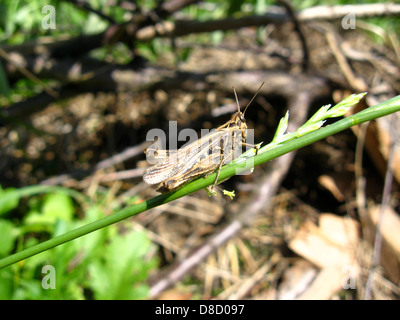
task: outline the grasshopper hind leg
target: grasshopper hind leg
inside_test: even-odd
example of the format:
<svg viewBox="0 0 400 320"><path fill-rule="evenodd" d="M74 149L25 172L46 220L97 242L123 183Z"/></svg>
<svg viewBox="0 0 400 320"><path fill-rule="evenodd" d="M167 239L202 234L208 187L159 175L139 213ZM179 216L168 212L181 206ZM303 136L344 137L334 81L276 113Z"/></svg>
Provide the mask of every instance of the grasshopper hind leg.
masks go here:
<svg viewBox="0 0 400 320"><path fill-rule="evenodd" d="M223 162L223 160L222 159L217 169L217 175L215 179L213 184L212 185L207 187L207 192L209 196L214 195L216 195L215 187L216 187L219 177L220 172ZM214 172L212 172L208 174L203 177L205 178L210 174Z"/></svg>

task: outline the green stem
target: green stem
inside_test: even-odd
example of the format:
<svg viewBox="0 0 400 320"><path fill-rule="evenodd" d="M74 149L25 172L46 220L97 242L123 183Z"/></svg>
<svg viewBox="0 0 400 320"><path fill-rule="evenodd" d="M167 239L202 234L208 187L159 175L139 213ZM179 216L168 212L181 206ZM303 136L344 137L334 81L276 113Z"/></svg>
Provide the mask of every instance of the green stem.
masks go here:
<svg viewBox="0 0 400 320"><path fill-rule="evenodd" d="M216 177L216 172L204 178L200 178L187 184L178 190L170 193L159 195L151 199L131 207L126 208L118 212L44 242L0 260L0 269L44 251L115 223L147 210L185 196L213 184ZM258 155L247 159L242 164L228 165L222 167L219 178L220 182L240 172L247 170L290 152L306 146L339 132L347 129L354 125L360 124L395 112L400 111L400 95L385 102L343 119L335 123L320 129L314 132L288 142L264 153Z"/></svg>

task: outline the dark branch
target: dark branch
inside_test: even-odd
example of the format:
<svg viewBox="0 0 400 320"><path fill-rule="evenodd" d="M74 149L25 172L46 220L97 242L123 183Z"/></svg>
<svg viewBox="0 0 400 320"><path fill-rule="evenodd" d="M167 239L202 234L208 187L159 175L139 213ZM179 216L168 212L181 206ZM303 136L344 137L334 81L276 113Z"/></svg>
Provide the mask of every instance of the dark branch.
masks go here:
<svg viewBox="0 0 400 320"><path fill-rule="evenodd" d="M81 0L64 0L84 9L90 12L94 13L105 20L106 20L112 24L116 24L116 21L111 17L106 15L102 12L91 7L88 3Z"/></svg>

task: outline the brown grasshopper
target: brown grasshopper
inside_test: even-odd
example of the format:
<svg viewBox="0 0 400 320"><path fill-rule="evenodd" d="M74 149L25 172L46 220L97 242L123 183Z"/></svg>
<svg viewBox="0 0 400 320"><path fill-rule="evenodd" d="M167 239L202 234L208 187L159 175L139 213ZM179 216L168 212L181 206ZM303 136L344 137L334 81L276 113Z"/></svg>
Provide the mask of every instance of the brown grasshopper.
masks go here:
<svg viewBox="0 0 400 320"><path fill-rule="evenodd" d="M213 185L208 190L212 193L218 181L220 170L222 166L229 163L235 159L235 150L241 150L242 146L249 146L255 148L257 154L259 146L246 144L247 130L247 125L244 116L245 112L260 90L264 83L263 82L243 111L241 112L237 94L235 88L234 90L238 111L232 115L230 120L205 136L177 150L168 150L146 149L145 152L147 157L158 162L144 171L143 179L146 183L154 186L156 190L162 193L173 191L200 176L206 176L217 171L217 175Z"/></svg>

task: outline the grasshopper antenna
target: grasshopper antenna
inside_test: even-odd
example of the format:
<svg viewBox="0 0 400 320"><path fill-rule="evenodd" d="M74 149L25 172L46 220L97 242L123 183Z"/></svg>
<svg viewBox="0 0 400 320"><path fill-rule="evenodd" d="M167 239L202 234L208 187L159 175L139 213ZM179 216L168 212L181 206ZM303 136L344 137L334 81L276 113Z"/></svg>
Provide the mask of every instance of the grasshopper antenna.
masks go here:
<svg viewBox="0 0 400 320"><path fill-rule="evenodd" d="M234 92L237 105L238 109L238 112L240 112L240 106L237 93L235 88L233 86L232 88Z"/></svg>
<svg viewBox="0 0 400 320"><path fill-rule="evenodd" d="M254 94L252 98L245 108L243 112L243 117L246 111L249 106L253 101L258 94L262 87L265 83L266 82L262 82L260 86ZM236 96L236 92L235 90L235 94ZM237 100L237 95L236 98Z"/></svg>

